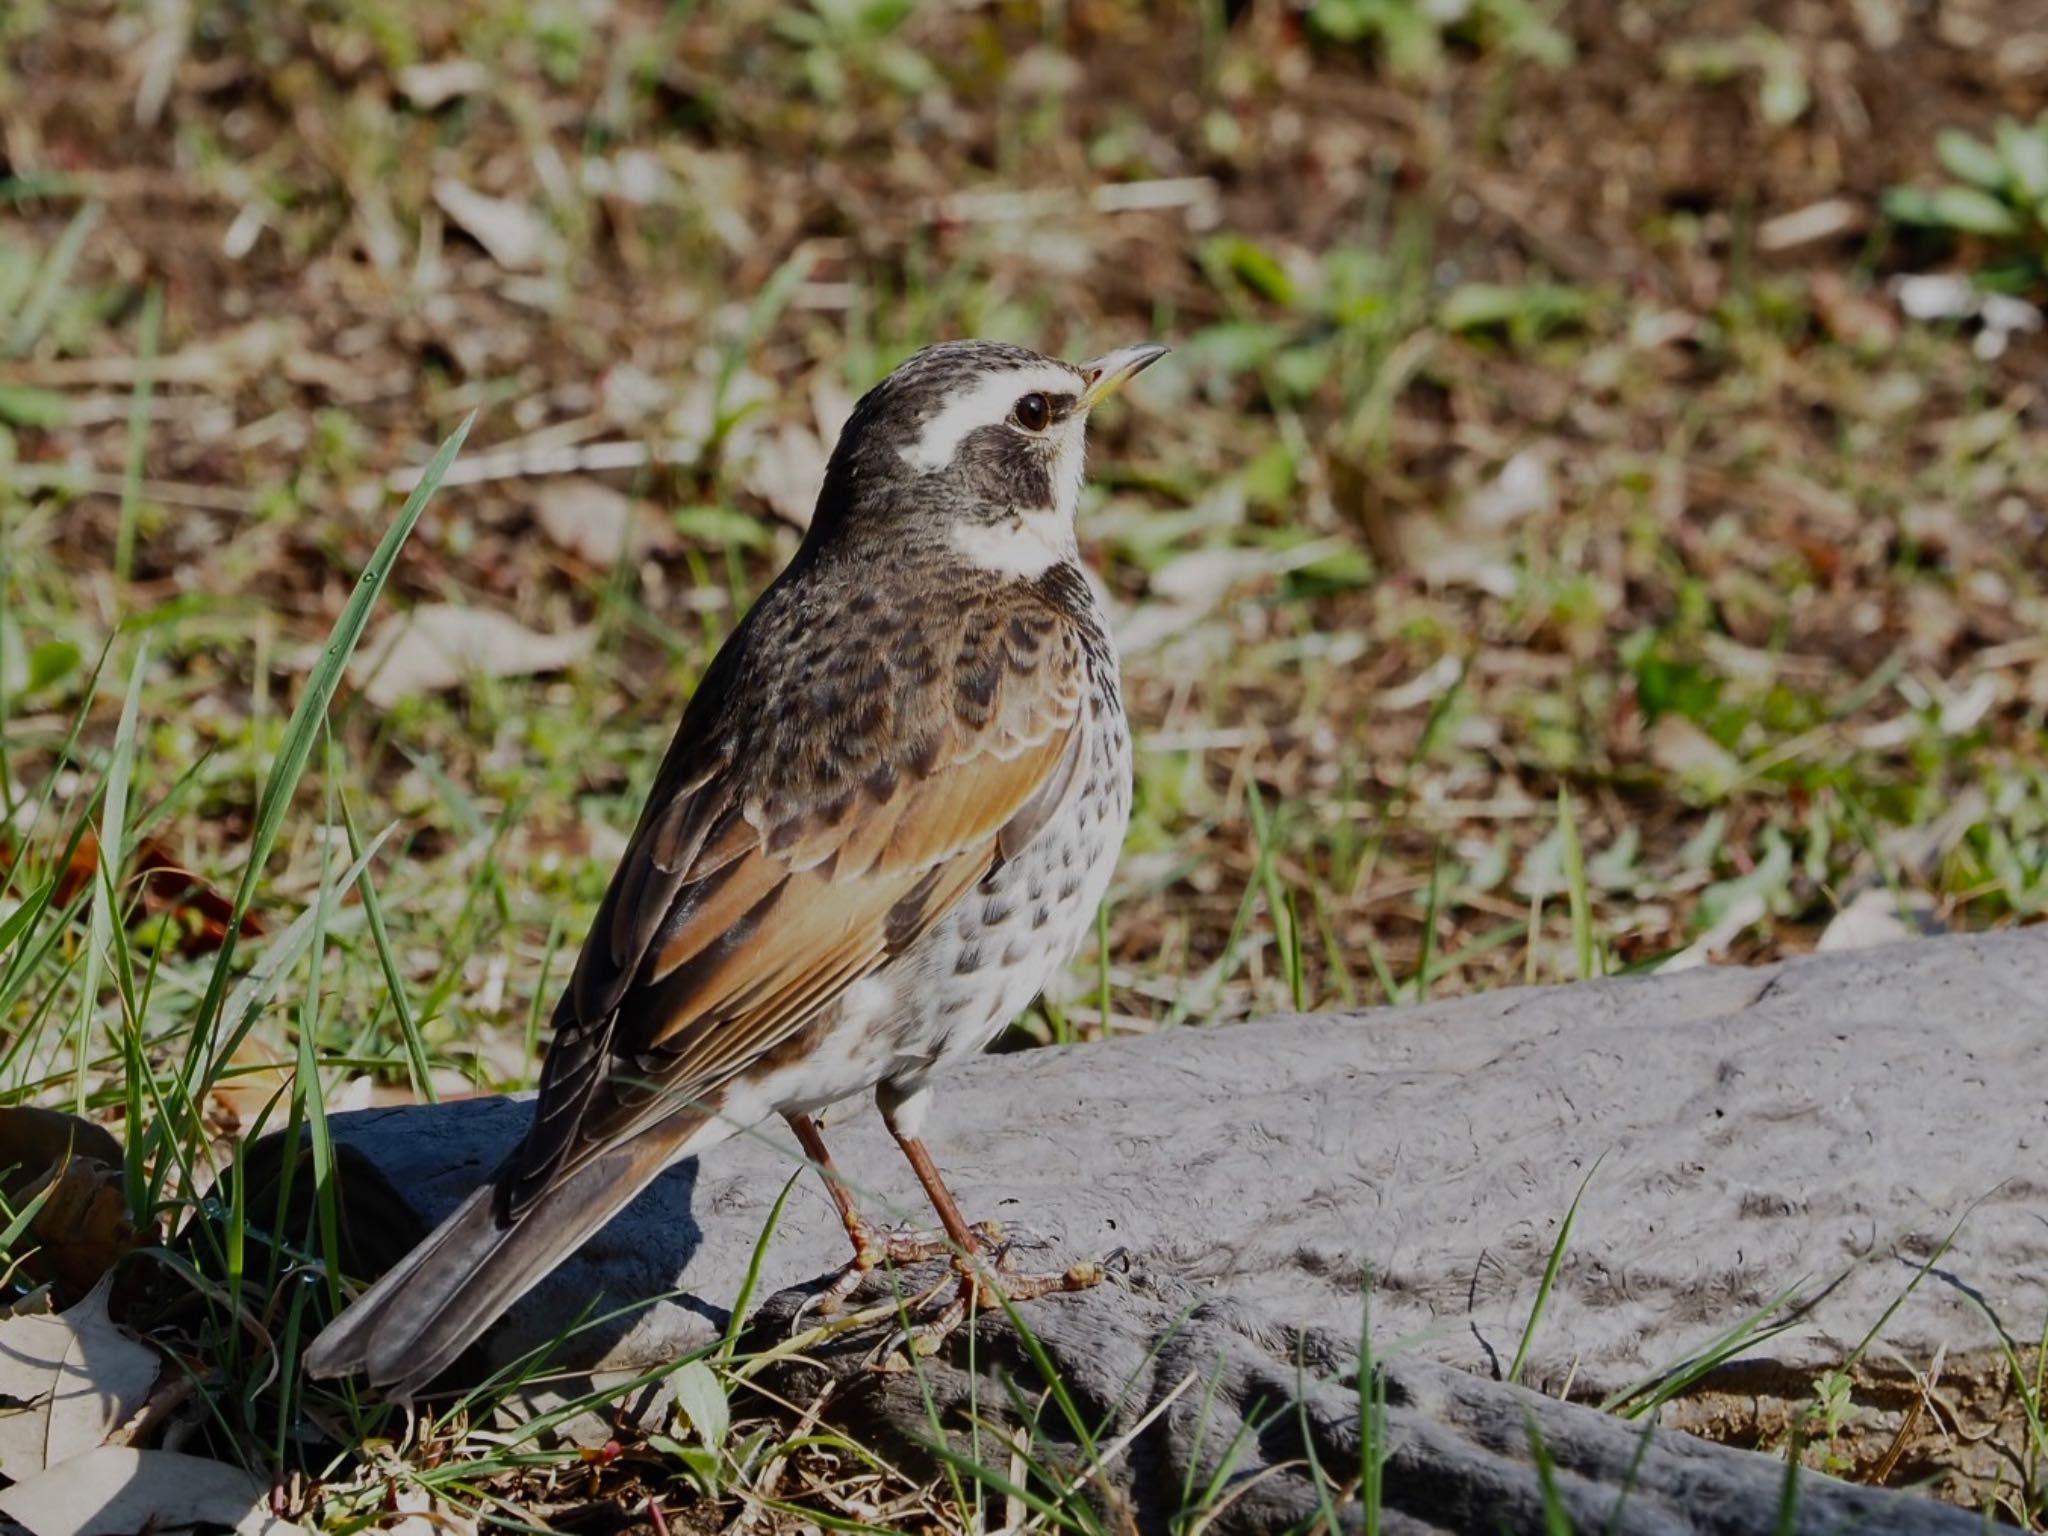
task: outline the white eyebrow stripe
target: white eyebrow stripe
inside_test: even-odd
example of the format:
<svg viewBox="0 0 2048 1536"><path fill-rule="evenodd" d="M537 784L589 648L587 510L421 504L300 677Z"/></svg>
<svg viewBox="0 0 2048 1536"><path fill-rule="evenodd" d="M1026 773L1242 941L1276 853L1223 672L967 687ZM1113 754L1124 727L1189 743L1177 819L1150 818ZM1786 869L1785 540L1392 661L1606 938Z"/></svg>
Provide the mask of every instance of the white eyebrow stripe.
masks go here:
<svg viewBox="0 0 2048 1536"><path fill-rule="evenodd" d="M963 439L978 428L1003 421L1019 398L1034 391L1049 394L1079 394L1080 380L1076 374L1064 368L1044 364L1023 366L988 376L951 401L924 424L916 440L902 450L902 459L920 474L941 470L951 463Z"/></svg>

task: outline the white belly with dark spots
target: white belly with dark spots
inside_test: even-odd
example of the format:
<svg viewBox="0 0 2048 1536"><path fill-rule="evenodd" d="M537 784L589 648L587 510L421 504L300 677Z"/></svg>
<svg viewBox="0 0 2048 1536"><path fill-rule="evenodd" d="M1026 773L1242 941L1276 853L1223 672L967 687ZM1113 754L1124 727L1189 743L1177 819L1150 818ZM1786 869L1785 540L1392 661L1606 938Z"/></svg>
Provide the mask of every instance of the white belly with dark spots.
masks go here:
<svg viewBox="0 0 2048 1536"><path fill-rule="evenodd" d="M1129 820L1132 760L1121 716L1094 722L1090 766L1067 810L1051 819L1020 855L976 888L891 969L905 972L907 998L897 1022L897 1065L887 1076L913 1081L933 1066L981 1051L1039 992L1051 976L1074 956L1090 933L1110 883Z"/></svg>

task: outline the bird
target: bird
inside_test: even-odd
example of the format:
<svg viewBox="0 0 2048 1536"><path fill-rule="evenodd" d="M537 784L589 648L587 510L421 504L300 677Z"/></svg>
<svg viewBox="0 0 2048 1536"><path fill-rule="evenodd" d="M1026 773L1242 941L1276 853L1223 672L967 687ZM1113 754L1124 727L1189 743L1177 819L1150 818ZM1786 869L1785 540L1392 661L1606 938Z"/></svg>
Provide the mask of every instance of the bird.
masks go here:
<svg viewBox="0 0 2048 1536"><path fill-rule="evenodd" d="M1079 555L1076 524L1091 411L1170 349L1147 341L1075 365L1007 342L945 341L918 350L858 401L832 451L812 518L795 554L721 646L691 696L556 1008L530 1126L516 1148L451 1215L319 1333L302 1362L313 1379L357 1376L390 1401L417 1397L522 1296L669 1166L781 1115L824 1180L854 1250L834 1293L877 1264L931 1256L940 1241L873 1227L831 1158L815 1118L824 1108L868 1091L935 1210L967 1296L1020 1299L1100 1279L1085 1263L1056 1276L995 1276L982 1264L1001 1229L968 1224L921 1136L937 1072L985 1048L1079 949L1107 892L1131 814L1132 748L1112 630Z"/></svg>

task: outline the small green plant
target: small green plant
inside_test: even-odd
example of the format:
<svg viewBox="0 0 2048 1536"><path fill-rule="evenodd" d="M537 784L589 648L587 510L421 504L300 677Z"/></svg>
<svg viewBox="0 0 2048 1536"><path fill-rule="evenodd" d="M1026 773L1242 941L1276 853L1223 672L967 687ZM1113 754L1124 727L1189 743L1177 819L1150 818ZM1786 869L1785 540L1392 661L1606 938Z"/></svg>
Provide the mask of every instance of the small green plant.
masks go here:
<svg viewBox="0 0 2048 1536"><path fill-rule="evenodd" d="M812 0L810 7L779 10L774 21L777 31L802 50L805 80L813 94L828 105L844 102L855 77L866 76L903 95L915 95L936 84L937 74L928 58L895 35L915 10L907 0Z"/></svg>
<svg viewBox="0 0 2048 1536"><path fill-rule="evenodd" d="M2040 278L2048 261L2048 111L2029 124L2001 116L1988 143L1960 129L1944 129L1934 142L1937 159L1953 180L1937 187L1899 186L1888 190L1882 203L1887 214L1899 222L1985 240L1999 255L1978 275L1995 287L2023 286Z"/></svg>
<svg viewBox="0 0 2048 1536"><path fill-rule="evenodd" d="M1854 1412L1852 1375L1846 1368L1823 1372L1813 1383L1813 1401L1807 1406L1800 1425L1799 1439L1816 1452L1819 1468L1831 1475L1843 1475L1853 1463L1837 1446L1838 1437L1848 1425Z"/></svg>
<svg viewBox="0 0 2048 1536"><path fill-rule="evenodd" d="M1661 60L1665 74L1678 81L1711 86L1748 76L1754 76L1757 108L1767 126L1785 128L1803 116L1812 102L1812 92L1806 62L1799 50L1770 28L1753 26L1736 37L1686 40L1666 49Z"/></svg>
<svg viewBox="0 0 2048 1536"><path fill-rule="evenodd" d="M1544 9L1526 0L1315 0L1306 14L1310 29L1343 44L1372 42L1381 49L1393 73L1414 77L1433 76L1442 67L1446 42L1458 42L1559 69L1572 61L1574 51L1570 39L1553 25Z"/></svg>
<svg viewBox="0 0 2048 1536"><path fill-rule="evenodd" d="M1528 347L1553 332L1581 320L1587 311L1587 296L1580 290L1567 285L1538 282L1512 285L1471 281L1448 291L1436 308L1437 323L1456 336L1500 332L1517 350Z"/></svg>

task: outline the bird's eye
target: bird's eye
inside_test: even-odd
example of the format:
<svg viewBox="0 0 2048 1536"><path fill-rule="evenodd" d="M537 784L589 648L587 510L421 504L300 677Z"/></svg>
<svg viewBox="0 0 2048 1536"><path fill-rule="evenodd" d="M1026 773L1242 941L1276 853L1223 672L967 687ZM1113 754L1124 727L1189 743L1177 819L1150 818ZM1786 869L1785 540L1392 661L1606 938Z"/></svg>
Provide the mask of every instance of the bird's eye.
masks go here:
<svg viewBox="0 0 2048 1536"><path fill-rule="evenodd" d="M1030 431L1036 432L1043 431L1049 423L1051 412L1050 404L1043 393L1032 392L1019 399L1013 409L1013 418L1021 426Z"/></svg>

